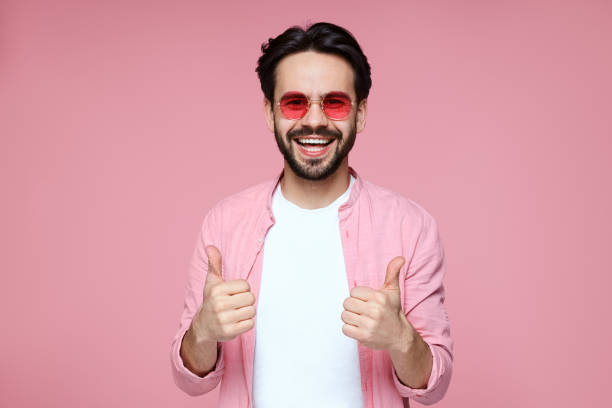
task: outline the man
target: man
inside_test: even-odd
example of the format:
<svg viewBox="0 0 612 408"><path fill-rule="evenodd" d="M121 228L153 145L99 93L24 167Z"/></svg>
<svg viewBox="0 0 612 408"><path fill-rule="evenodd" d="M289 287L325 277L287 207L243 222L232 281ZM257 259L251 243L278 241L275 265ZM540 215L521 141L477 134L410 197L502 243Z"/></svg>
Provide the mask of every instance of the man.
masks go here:
<svg viewBox="0 0 612 408"><path fill-rule="evenodd" d="M420 205L396 193L362 179L348 164L348 155L366 120L367 98L371 84L369 64L358 43L348 31L331 23L317 23L305 30L294 26L263 46L257 69L264 95L265 119L284 158L284 168L277 178L224 199L211 209L204 219L191 264L182 321L172 345L172 366L176 384L190 395L204 394L221 383L218 407L408 407L408 397L427 405L440 401L449 386L452 370L453 348L448 317L444 309L444 253L435 221Z"/></svg>

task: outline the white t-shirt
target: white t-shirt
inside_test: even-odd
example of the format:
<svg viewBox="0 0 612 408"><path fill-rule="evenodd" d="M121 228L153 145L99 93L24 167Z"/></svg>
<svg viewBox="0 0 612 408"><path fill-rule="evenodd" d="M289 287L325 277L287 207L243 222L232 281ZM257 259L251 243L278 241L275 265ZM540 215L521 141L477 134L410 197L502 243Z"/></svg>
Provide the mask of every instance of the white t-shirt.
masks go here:
<svg viewBox="0 0 612 408"><path fill-rule="evenodd" d="M275 222L265 237L262 275L257 310L253 386L253 399L255 408L282 408L291 407L326 408L363 407L357 341L343 334L341 316L344 300L349 296L349 292L339 228L338 209L348 198L355 179L351 176L350 185L346 192L327 207L312 210L304 209L285 199L279 183L274 193L272 206Z"/></svg>

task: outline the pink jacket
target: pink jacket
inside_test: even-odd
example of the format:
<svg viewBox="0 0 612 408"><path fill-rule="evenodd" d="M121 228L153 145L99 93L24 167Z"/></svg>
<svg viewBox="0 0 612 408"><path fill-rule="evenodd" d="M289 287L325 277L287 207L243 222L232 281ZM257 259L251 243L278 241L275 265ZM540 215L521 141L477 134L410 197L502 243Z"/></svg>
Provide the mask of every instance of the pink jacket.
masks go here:
<svg viewBox="0 0 612 408"><path fill-rule="evenodd" d="M414 389L404 385L398 380L387 350L370 350L358 342L364 408L400 408L409 406L407 397L427 406L442 399L449 385L452 373L453 347L448 316L444 308L445 292L443 285L445 270L444 251L434 218L416 203L396 193L362 179L350 166L349 170L356 179L348 199L339 209L339 222L347 275L350 286L382 287L388 262L397 255L403 255L407 261L400 270L402 306L407 318L429 346L433 356L432 372L426 389ZM274 222L271 206L273 191L282 175L282 171L275 180L263 183L223 199L206 214L195 248L191 262L180 326L171 346L172 373L177 386L191 396L209 392L222 382L217 406L224 408L252 407L252 383L255 337L255 327L230 341L218 343L218 359L215 369L204 377L196 376L185 367L179 354L182 339L201 303L208 262L204 247L214 244L222 254L224 280L247 279L257 300L258 299L265 235Z"/></svg>

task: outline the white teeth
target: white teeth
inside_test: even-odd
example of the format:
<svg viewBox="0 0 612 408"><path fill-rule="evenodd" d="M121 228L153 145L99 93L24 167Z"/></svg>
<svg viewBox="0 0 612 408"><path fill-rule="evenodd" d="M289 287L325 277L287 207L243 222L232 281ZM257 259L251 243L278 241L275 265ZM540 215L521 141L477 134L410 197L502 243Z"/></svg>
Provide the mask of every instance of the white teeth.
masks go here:
<svg viewBox="0 0 612 408"><path fill-rule="evenodd" d="M318 147L311 147L303 146L303 149L308 151L311 152L315 152L323 150L326 147L322 146Z"/></svg>
<svg viewBox="0 0 612 408"><path fill-rule="evenodd" d="M312 139L304 138L300 138L298 139L300 143L317 144L325 144L329 142L331 140L327 139Z"/></svg>

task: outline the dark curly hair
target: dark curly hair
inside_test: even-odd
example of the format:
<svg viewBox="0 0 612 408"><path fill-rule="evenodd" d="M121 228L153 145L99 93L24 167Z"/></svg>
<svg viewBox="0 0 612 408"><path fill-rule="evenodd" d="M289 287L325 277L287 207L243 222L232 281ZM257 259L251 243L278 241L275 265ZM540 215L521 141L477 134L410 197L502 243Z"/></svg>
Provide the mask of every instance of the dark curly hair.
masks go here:
<svg viewBox="0 0 612 408"><path fill-rule="evenodd" d="M261 49L263 54L259 57L256 69L264 95L269 101L273 101L275 85L275 73L276 67L282 58L294 53L311 50L324 53L335 54L345 59L352 67L354 71L354 85L358 103L367 97L371 86L371 76L370 65L353 35L347 30L339 26L325 22L320 22L309 26L306 30L298 26L292 26L275 38L270 38L267 43L262 44Z"/></svg>

